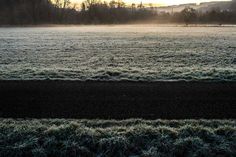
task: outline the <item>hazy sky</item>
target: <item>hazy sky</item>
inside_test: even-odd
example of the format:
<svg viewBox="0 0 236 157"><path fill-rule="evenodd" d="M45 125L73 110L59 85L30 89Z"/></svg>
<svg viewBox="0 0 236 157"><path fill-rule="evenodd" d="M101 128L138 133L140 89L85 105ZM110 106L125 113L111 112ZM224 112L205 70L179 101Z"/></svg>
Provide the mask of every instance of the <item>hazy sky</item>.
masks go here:
<svg viewBox="0 0 236 157"><path fill-rule="evenodd" d="M188 3L199 3L203 2L216 1L223 1L221 0L142 0L143 3L155 3L167 5L181 4ZM140 2L137 0L125 0L123 1L132 2ZM230 1L228 0L222 0L225 1Z"/></svg>
<svg viewBox="0 0 236 157"><path fill-rule="evenodd" d="M140 3L142 1L144 3L151 3L155 4L170 5L180 4L189 3L199 3L203 2L216 1L231 1L229 0L123 0L124 2L129 3ZM80 2L84 0L72 0L75 1L80 1ZM107 1L108 1L110 0L105 0ZM104 0L100 0L103 1L104 1Z"/></svg>

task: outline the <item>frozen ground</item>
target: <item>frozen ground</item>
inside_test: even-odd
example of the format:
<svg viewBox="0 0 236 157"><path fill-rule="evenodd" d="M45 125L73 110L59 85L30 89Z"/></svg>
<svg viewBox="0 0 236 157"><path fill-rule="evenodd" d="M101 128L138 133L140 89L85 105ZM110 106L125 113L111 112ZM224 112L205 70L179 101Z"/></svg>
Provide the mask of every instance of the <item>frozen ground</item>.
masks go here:
<svg viewBox="0 0 236 157"><path fill-rule="evenodd" d="M121 121L111 120L68 120L58 119L26 120L0 119L0 157L23 157L27 156L38 157L75 157L79 156L86 157L234 157L236 153L236 120L184 120L176 121L160 120L150 121L135 119Z"/></svg>
<svg viewBox="0 0 236 157"><path fill-rule="evenodd" d="M0 79L64 79L87 80L143 80L148 81L171 80L225 80L236 81L236 27L165 27L150 25L127 25L125 26L90 26L68 27L51 27L29 28L0 28Z"/></svg>

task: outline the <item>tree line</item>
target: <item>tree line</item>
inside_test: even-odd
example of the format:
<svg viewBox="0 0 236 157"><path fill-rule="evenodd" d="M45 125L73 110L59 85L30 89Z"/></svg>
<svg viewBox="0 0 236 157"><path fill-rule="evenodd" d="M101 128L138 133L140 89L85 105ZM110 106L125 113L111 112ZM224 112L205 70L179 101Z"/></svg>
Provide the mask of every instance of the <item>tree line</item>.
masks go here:
<svg viewBox="0 0 236 157"><path fill-rule="evenodd" d="M180 12L172 14L168 13L162 13L157 16L156 15L156 19L157 23L169 23L167 22L176 23L195 24L236 24L236 14L235 12L224 10L226 11L221 11L218 9L217 8L213 10L205 12L204 13L198 12L192 8L186 8Z"/></svg>
<svg viewBox="0 0 236 157"><path fill-rule="evenodd" d="M190 24L191 23L236 23L236 0L232 0L231 8L223 11L216 8L210 11L202 13L197 11L192 8L185 8L183 11L175 13L157 13L154 8L150 7L145 7L142 3L138 4L133 4L129 5L125 4L122 0L113 0L109 2L105 1L103 2L99 0L86 0L79 6L76 4L72 4L70 0L0 0L0 25L24 25L47 24L109 24L130 23L134 22L157 23L164 23L169 22Z"/></svg>
<svg viewBox="0 0 236 157"><path fill-rule="evenodd" d="M57 0L53 1L49 0L0 0L0 24L11 24L15 25L20 24L42 24L49 23L47 24L53 23L57 24L70 23L75 23L77 22L76 17L78 16L78 12L73 8L69 7L70 1L68 0Z"/></svg>
<svg viewBox="0 0 236 157"><path fill-rule="evenodd" d="M184 23L187 24L206 24L210 23L217 24L236 24L236 0L234 1L232 1L231 6L229 9L225 10L220 10L219 8L215 8L211 10L204 12L200 12L192 8L188 7L184 9L180 12L172 13L173 14L167 13L162 13L158 15L156 20L163 23L164 22Z"/></svg>

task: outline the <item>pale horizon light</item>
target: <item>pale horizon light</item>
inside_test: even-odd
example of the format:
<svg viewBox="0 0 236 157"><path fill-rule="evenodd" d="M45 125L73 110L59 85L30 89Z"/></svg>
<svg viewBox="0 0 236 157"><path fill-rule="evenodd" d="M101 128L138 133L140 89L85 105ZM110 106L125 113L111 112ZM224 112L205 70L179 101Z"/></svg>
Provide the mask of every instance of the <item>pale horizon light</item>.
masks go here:
<svg viewBox="0 0 236 157"><path fill-rule="evenodd" d="M137 3L135 4L140 3L150 3L154 4L167 5L177 5L181 4L194 3L198 4L204 2L219 1L232 1L230 0L122 0L126 3ZM71 0L74 2L82 2L85 0ZM108 0L100 0L103 1L110 1Z"/></svg>

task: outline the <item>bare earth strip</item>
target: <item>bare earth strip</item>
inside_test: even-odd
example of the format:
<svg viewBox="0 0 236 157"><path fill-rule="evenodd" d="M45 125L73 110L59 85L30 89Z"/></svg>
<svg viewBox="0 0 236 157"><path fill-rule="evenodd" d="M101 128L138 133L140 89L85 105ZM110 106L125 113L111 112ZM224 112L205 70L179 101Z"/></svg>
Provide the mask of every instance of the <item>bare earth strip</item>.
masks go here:
<svg viewBox="0 0 236 157"><path fill-rule="evenodd" d="M32 118L114 118L118 119L131 118L146 118L151 119L162 118L166 119L219 118L236 118L236 99L235 95L236 91L236 82L187 82L183 81L175 82L130 82L126 81L116 82L87 81L89 82L75 81L55 81L46 80L42 81L0 81L0 100L1 98L0 113L0 117L21 118L29 117Z"/></svg>

